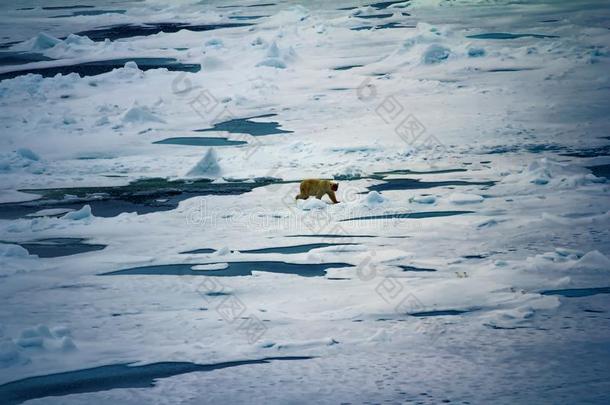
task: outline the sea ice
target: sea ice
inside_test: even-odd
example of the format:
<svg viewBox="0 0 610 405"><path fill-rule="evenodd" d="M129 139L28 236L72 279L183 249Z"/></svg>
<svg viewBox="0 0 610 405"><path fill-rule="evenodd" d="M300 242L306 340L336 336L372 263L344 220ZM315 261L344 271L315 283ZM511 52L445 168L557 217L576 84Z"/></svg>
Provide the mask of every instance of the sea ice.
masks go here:
<svg viewBox="0 0 610 405"><path fill-rule="evenodd" d="M366 196L364 202L365 205L369 207L375 207L380 205L383 204L389 200L378 192L376 191L370 191Z"/></svg>
<svg viewBox="0 0 610 405"><path fill-rule="evenodd" d="M91 218L92 216L91 206L87 204L88 205L85 205L80 209L76 211L69 212L64 215L61 217L62 219L77 220L81 220Z"/></svg>
<svg viewBox="0 0 610 405"><path fill-rule="evenodd" d="M305 211L324 209L326 208L328 204L324 201L321 200L314 197L309 197L308 199L304 201L300 200L297 200L297 205L298 203L299 208Z"/></svg>
<svg viewBox="0 0 610 405"><path fill-rule="evenodd" d="M145 123L150 122L165 123L165 121L152 112L149 107L138 105L140 104L135 103L123 116L122 121L126 123ZM126 65L126 69L128 68Z"/></svg>
<svg viewBox="0 0 610 405"><path fill-rule="evenodd" d="M220 175L221 169L216 152L213 148L209 148L201 160L194 166L194 167L190 169L186 175L190 177L216 177Z"/></svg>
<svg viewBox="0 0 610 405"><path fill-rule="evenodd" d="M449 197L449 201L454 204L459 204L457 205L465 204L481 203L484 199L482 196L473 194L459 193L452 193Z"/></svg>

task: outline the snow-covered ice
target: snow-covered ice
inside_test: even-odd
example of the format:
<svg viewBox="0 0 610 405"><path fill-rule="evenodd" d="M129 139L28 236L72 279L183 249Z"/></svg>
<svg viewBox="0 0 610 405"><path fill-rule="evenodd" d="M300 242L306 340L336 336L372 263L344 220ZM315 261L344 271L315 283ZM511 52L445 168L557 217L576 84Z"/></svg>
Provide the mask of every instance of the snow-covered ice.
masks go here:
<svg viewBox="0 0 610 405"><path fill-rule="evenodd" d="M610 399L610 184L602 168L609 164L610 10L605 1L420 0L370 3L345 0L330 2L159 1L119 2L105 0L79 5L59 0L50 5L37 0L0 3L0 109L0 397L11 403L330 403L607 403ZM51 238L82 238L105 249L41 258L26 249L29 243ZM88 377L95 367L128 364L132 367L159 364L143 371L155 384L143 383L139 371L110 387ZM300 179L335 179L339 204L314 198L295 200ZM162 139L203 135L233 141L216 147L161 143ZM64 386L27 378L66 372L74 384ZM114 70L70 70L74 65L95 65L118 60ZM163 64L170 59L202 69L176 72ZM243 276L229 274L234 262L250 262ZM155 59L161 67L149 69L135 60ZM118 271L136 268L158 269L143 275ZM177 364L207 366L179 373Z"/></svg>
<svg viewBox="0 0 610 405"><path fill-rule="evenodd" d="M221 173L221 168L218 162L218 158L216 153L214 149L210 148L201 159L187 174L187 176L208 178L217 176Z"/></svg>

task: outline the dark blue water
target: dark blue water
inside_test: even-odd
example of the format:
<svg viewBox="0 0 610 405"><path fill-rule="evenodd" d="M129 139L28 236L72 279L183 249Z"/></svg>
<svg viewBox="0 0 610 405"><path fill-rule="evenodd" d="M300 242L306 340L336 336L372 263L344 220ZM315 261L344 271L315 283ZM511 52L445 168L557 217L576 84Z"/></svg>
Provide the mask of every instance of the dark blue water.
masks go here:
<svg viewBox="0 0 610 405"><path fill-rule="evenodd" d="M126 195L119 198L109 198L97 199L75 202L43 201L36 205L25 203L14 203L0 204L0 219L15 219L24 217L41 209L52 208L66 208L76 210L81 209L83 205L87 204L91 206L93 216L101 217L113 217L125 212L135 212L140 215L155 212L168 211L176 208L180 201L199 195L192 193L179 193L175 195L158 194L159 202L152 197L146 200L130 201L130 197Z"/></svg>
<svg viewBox="0 0 610 405"><path fill-rule="evenodd" d="M407 28L415 28L415 26L413 25L405 25L400 23L394 22L390 22L384 24L368 26L359 26L351 28L351 30L355 31L368 30L376 29L374 30L386 29Z"/></svg>
<svg viewBox="0 0 610 405"><path fill-rule="evenodd" d="M311 250L324 247L335 246L341 246L358 245L355 243L310 243L312 244L307 244L288 246L274 247L246 250L239 250L243 253L271 253L294 254L309 252ZM215 252L215 249L203 248L189 251L181 252L183 254L207 254Z"/></svg>
<svg viewBox="0 0 610 405"><path fill-rule="evenodd" d="M588 167L589 170L597 177L603 177L609 179L610 179L610 164L604 164L606 165L601 165Z"/></svg>
<svg viewBox="0 0 610 405"><path fill-rule="evenodd" d="M88 76L93 76L109 72L118 68L124 67L125 63L132 61L136 62L138 66L141 70L164 68L173 71L198 72L202 67L198 64L188 64L180 63L172 58L126 58L124 59L118 59L90 62L68 65L39 68L33 68L3 73L0 74L0 80L8 79L32 73L41 75L44 77L52 77L58 74L66 75L72 73L76 73L83 77Z"/></svg>
<svg viewBox="0 0 610 405"><path fill-rule="evenodd" d="M549 290L541 292L542 295L558 295L566 297L584 297L596 295L601 294L610 294L610 287L600 287L598 288L591 288L569 289Z"/></svg>
<svg viewBox="0 0 610 405"><path fill-rule="evenodd" d="M217 8L239 8L246 7L250 8L257 7L266 7L275 5L277 3L259 3L261 4L241 5L229 5L217 6Z"/></svg>
<svg viewBox="0 0 610 405"><path fill-rule="evenodd" d="M604 145L599 147L577 150L571 151L566 153L562 153L559 155L564 156L584 158L596 157L605 156L610 156L610 145Z"/></svg>
<svg viewBox="0 0 610 405"><path fill-rule="evenodd" d="M195 132L224 131L231 133L235 133L248 134L254 136L262 136L276 134L291 133L294 131L284 130L279 128L280 124L274 121L270 122L263 122L251 121L252 119L261 118L266 118L275 116L277 114L264 114L262 115L244 118L233 119L216 124L211 128L199 129Z"/></svg>
<svg viewBox="0 0 610 405"><path fill-rule="evenodd" d="M370 191L377 191L404 190L425 189L437 187L454 186L492 186L496 183L492 181L477 182L471 181L458 181L454 180L442 181L422 181L418 179L386 179L383 183L372 185L366 188Z"/></svg>
<svg viewBox="0 0 610 405"><path fill-rule="evenodd" d="M242 20L253 20L262 18L269 17L268 15L256 15L252 16L229 16L229 19Z"/></svg>
<svg viewBox="0 0 610 405"><path fill-rule="evenodd" d="M418 312L409 314L409 315L417 317L424 317L445 316L452 316L459 315L470 312L472 311L456 310L439 310L437 311L432 311Z"/></svg>
<svg viewBox="0 0 610 405"><path fill-rule="evenodd" d="M82 238L50 238L30 242L16 243L24 248L31 254L36 255L42 258L49 258L67 256L105 249L106 245L84 243ZM16 242L5 242L8 243L14 243Z"/></svg>
<svg viewBox="0 0 610 405"><path fill-rule="evenodd" d="M357 243L310 243L312 244L307 244L291 246L273 247L257 249L247 250L242 250L239 252L246 253L272 253L293 254L304 253L314 249L333 246L344 246L357 245Z"/></svg>
<svg viewBox="0 0 610 405"><path fill-rule="evenodd" d="M382 14L361 15L356 15L355 17L363 19L372 19L377 18L382 19L391 17L394 14L390 13L384 13Z"/></svg>
<svg viewBox="0 0 610 405"><path fill-rule="evenodd" d="M20 42L21 41L11 41L13 42L1 43L0 45L0 49L6 49Z"/></svg>
<svg viewBox="0 0 610 405"><path fill-rule="evenodd" d="M227 296L231 295L230 293L222 292L209 292L204 294L207 296L214 297Z"/></svg>
<svg viewBox="0 0 610 405"><path fill-rule="evenodd" d="M402 3L405 2L400 0L397 0L393 1L389 1L377 2L367 5L378 10L381 10L386 9L390 6L394 4Z"/></svg>
<svg viewBox="0 0 610 405"><path fill-rule="evenodd" d="M207 248L199 248L201 249L197 249L189 251L180 252L180 254L210 254L215 252L216 251L215 249Z"/></svg>
<svg viewBox="0 0 610 405"><path fill-rule="evenodd" d="M46 61L50 61L54 59L52 59L37 53L19 52L14 52L11 51L7 52L0 52L0 66L18 65L23 64L34 62Z"/></svg>
<svg viewBox="0 0 610 405"><path fill-rule="evenodd" d="M113 217L125 212L135 212L139 214L171 210L176 208L181 201L197 196L208 195L237 195L245 193L262 186L277 183L278 179L268 178L255 178L253 182L236 182L214 183L209 179L199 179L190 181L178 180L172 181L156 178L135 181L126 186L106 187L89 187L46 189L25 189L20 191L41 195L41 199L29 202L0 204L0 219L14 219L23 217L45 208L63 208L80 209L85 204L91 205L93 216L106 217ZM65 200L64 195L72 195L77 196L78 200Z"/></svg>
<svg viewBox="0 0 610 405"><path fill-rule="evenodd" d="M534 70L537 68L494 68L486 70L486 72L495 73L508 72L512 72L525 71Z"/></svg>
<svg viewBox="0 0 610 405"><path fill-rule="evenodd" d="M383 10L394 4L405 2L403 0L399 0L397 1L391 1L377 2L366 5L361 6L364 7L371 7L376 9L377 10ZM337 9L338 10L353 10L359 7L355 6L351 6L349 7L345 7Z"/></svg>
<svg viewBox="0 0 610 405"><path fill-rule="evenodd" d="M299 235L288 235L285 237L296 237L319 238L330 238L328 239L335 238L372 238L377 237L376 235L356 234L352 235L340 234L303 234Z"/></svg>
<svg viewBox="0 0 610 405"><path fill-rule="evenodd" d="M453 169L444 169L425 171L415 171L407 169L401 169L389 171L374 172L374 175L384 176L389 175L394 175L394 174L398 175L419 174L440 174L460 172L466 172L468 169L458 168Z"/></svg>
<svg viewBox="0 0 610 405"><path fill-rule="evenodd" d="M336 67L332 69L338 71L349 70L355 68L361 67L364 65L360 65L356 64L357 65L349 65L337 67Z"/></svg>
<svg viewBox="0 0 610 405"><path fill-rule="evenodd" d="M127 38L138 36L147 36L157 34L161 32L168 33L174 33L184 29L186 30L198 32L215 30L219 29L251 26L254 24L248 23L229 23L194 25L186 23L181 23L159 22L161 23L131 24L123 24L83 31L77 33L77 35L86 36L95 41L104 41L106 38L114 41L118 39Z"/></svg>
<svg viewBox="0 0 610 405"><path fill-rule="evenodd" d="M60 373L27 378L0 385L0 403L7 405L17 404L33 399L74 394L95 392L121 388L146 388L155 386L155 380L193 372L208 372L232 367L261 364L267 364L274 361L308 360L313 357L301 356L289 356L287 357L272 357L254 360L247 360L227 362L212 364L198 364L186 362L163 362L137 366L132 366L128 363L111 365Z"/></svg>
<svg viewBox="0 0 610 405"><path fill-rule="evenodd" d="M66 18L78 16L93 16L107 14L124 14L127 10L119 9L114 9L110 10L87 10L75 11L70 14L66 14L48 17L51 18Z"/></svg>
<svg viewBox="0 0 610 405"><path fill-rule="evenodd" d="M488 324L486 323L483 325L492 329L499 330L508 330L527 329L531 329L531 327L525 326L508 327L495 325L493 324ZM541 330L543 329L535 328Z"/></svg>
<svg viewBox="0 0 610 405"><path fill-rule="evenodd" d="M237 141L222 137L174 137L172 138L168 138L158 141L152 142L155 144L188 145L189 146L234 146L246 144L248 143L244 141Z"/></svg>
<svg viewBox="0 0 610 405"><path fill-rule="evenodd" d="M73 5L71 6L45 6L41 8L44 10L58 10L75 9L92 8L96 7L92 5Z"/></svg>
<svg viewBox="0 0 610 405"><path fill-rule="evenodd" d="M431 211L429 212L421 212L399 213L379 215L367 216L344 219L340 220L340 222L348 221L363 220L388 219L420 219L452 216L472 213L475 211Z"/></svg>
<svg viewBox="0 0 610 405"><path fill-rule="evenodd" d="M483 259L489 256L486 255L474 254L472 255L467 255L461 256L462 258L469 259Z"/></svg>
<svg viewBox="0 0 610 405"><path fill-rule="evenodd" d="M244 276L251 276L253 271L261 271L284 274L293 274L305 277L323 277L326 273L326 269L330 268L353 267L353 265L345 263L301 264L288 263L279 261L244 261L242 262L229 262L227 268L219 270L192 270L192 268L198 264L177 264L146 266L131 268L100 274L101 276L116 275L175 275L182 276L186 275L197 276L227 277ZM218 263L202 263L205 265Z"/></svg>
<svg viewBox="0 0 610 405"><path fill-rule="evenodd" d="M497 39L502 40L524 38L522 37L543 38L558 38L558 36L551 35L535 34L527 34L520 33L522 34L506 33L497 32L493 33L485 33L467 36L467 38L478 39Z"/></svg>
<svg viewBox="0 0 610 405"><path fill-rule="evenodd" d="M519 153L525 151L531 153L556 152L565 150L565 147L560 145L554 144L521 144L517 145L499 145L491 147L486 149L485 154L496 154Z"/></svg>
<svg viewBox="0 0 610 405"><path fill-rule="evenodd" d="M413 266L401 265L396 266L400 268L404 271L407 272L434 272L438 271L436 269L428 268L422 268Z"/></svg>

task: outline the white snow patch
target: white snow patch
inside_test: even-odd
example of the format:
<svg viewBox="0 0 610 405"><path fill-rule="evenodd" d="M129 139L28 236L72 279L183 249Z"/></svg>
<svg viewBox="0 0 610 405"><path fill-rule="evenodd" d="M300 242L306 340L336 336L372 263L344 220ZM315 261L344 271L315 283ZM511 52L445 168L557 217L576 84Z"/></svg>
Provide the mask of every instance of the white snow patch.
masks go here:
<svg viewBox="0 0 610 405"><path fill-rule="evenodd" d="M310 340L296 341L280 343L276 343L273 347L279 350L284 350L307 349L314 348L324 346L330 346L340 343L332 337L328 337L326 338Z"/></svg>
<svg viewBox="0 0 610 405"><path fill-rule="evenodd" d="M39 155L27 148L19 148L14 151L5 153L0 153L0 173L4 172L7 173L19 171L28 172L34 174L40 174L46 171L46 163L42 161Z"/></svg>
<svg viewBox="0 0 610 405"><path fill-rule="evenodd" d="M25 159L35 161L39 161L40 157L35 153L31 150L27 148L18 148L16 152L18 155Z"/></svg>
<svg viewBox="0 0 610 405"><path fill-rule="evenodd" d="M76 346L71 337L70 338L71 333L70 329L64 326L57 327L50 330L48 326L42 324L35 327L29 328L22 330L19 337L15 340L16 346L25 349L35 348L39 350L64 351L63 352L76 350Z"/></svg>
<svg viewBox="0 0 610 405"><path fill-rule="evenodd" d="M55 216L62 215L74 211L74 209L70 208L50 208L46 209L43 209L26 215L26 217L36 217Z"/></svg>
<svg viewBox="0 0 610 405"><path fill-rule="evenodd" d="M434 204L436 201L436 197L431 195L418 195L420 196L416 196L410 197L409 202L412 202L420 204Z"/></svg>
<svg viewBox="0 0 610 405"><path fill-rule="evenodd" d="M24 202L39 199L40 195L25 193L17 190L7 189L2 189L0 192L0 203ZM0 173L2 170L0 167Z"/></svg>
<svg viewBox="0 0 610 405"><path fill-rule="evenodd" d="M574 188L585 185L596 183L604 183L605 179L596 177L585 168L568 163L561 163L548 158L541 158L530 163L527 168L517 173L508 175L504 178L504 182L525 185L529 183L539 186L550 186L558 188Z"/></svg>
<svg viewBox="0 0 610 405"><path fill-rule="evenodd" d="M289 47L285 49L280 48L275 41L268 47L265 58L255 66L265 66L283 69L287 67L288 63L295 61L297 57L296 53L292 47Z"/></svg>
<svg viewBox="0 0 610 405"><path fill-rule="evenodd" d="M363 171L360 167L353 165L349 165L344 167L339 171L333 175L333 178L337 180L350 180L357 179L363 176ZM293 145L296 151L297 144ZM301 146L303 145L298 145Z"/></svg>
<svg viewBox="0 0 610 405"><path fill-rule="evenodd" d="M154 114L149 107L141 106L136 103L124 114L122 120L125 123L143 123L152 122L165 123L165 121Z"/></svg>
<svg viewBox="0 0 610 405"><path fill-rule="evenodd" d="M376 191L370 191L366 196L364 199L364 204L369 207L376 207L385 203L389 200L378 192Z"/></svg>
<svg viewBox="0 0 610 405"><path fill-rule="evenodd" d="M525 288L546 290L554 288L567 288L606 287L608 283L608 277L610 273L610 259L600 252L593 250L580 257L578 253L566 254L562 252L553 251L529 257L524 261L514 261L504 260L496 269L499 273L504 272L503 276L510 280L512 285L519 285Z"/></svg>
<svg viewBox="0 0 610 405"><path fill-rule="evenodd" d="M20 352L19 348L12 340L8 339L0 340L0 368L5 368L17 364L22 364L28 362L28 358L23 356Z"/></svg>
<svg viewBox="0 0 610 405"><path fill-rule="evenodd" d="M225 246L212 253L214 254L212 255L219 256L223 256L227 255L231 253L231 249L229 247Z"/></svg>
<svg viewBox="0 0 610 405"><path fill-rule="evenodd" d="M90 205L86 204L88 205L85 205L80 209L76 211L69 212L61 217L62 219L75 220L81 220L90 218L93 216L92 213Z"/></svg>
<svg viewBox="0 0 610 405"><path fill-rule="evenodd" d="M43 32L40 32L37 36L18 44L14 45L11 49L15 51L26 52L30 52L43 51L52 48L56 45L62 42L61 40Z"/></svg>
<svg viewBox="0 0 610 405"><path fill-rule="evenodd" d="M51 48L45 51L44 55L56 59L60 59L75 58L96 50L99 51L103 43L97 43L85 36L81 36L73 34L70 34L66 39L57 43Z"/></svg>
<svg viewBox="0 0 610 405"><path fill-rule="evenodd" d="M227 263L214 263L210 264L202 264L193 266L191 269L195 271L219 270L222 270L228 268L229 264Z"/></svg>
<svg viewBox="0 0 610 405"><path fill-rule="evenodd" d="M454 204L460 205L463 204L481 203L484 199L482 196L473 194L459 193L452 193L449 197L449 201Z"/></svg>
<svg viewBox="0 0 610 405"><path fill-rule="evenodd" d="M202 69L207 72L227 69L229 67L224 61L219 58L212 56L205 56L201 61Z"/></svg>
<svg viewBox="0 0 610 405"><path fill-rule="evenodd" d="M427 48L422 56L422 62L425 64L435 64L440 63L449 58L451 52L449 48L436 44L432 44Z"/></svg>
<svg viewBox="0 0 610 405"><path fill-rule="evenodd" d="M0 257L8 258L21 257L28 257L29 255L28 251L24 248L22 246L11 244L0 243Z"/></svg>
<svg viewBox="0 0 610 405"><path fill-rule="evenodd" d="M210 148L203 157L194 167L190 169L186 176L193 177L215 177L219 176L221 172L221 168L218 162L218 158L216 153L214 149Z"/></svg>
<svg viewBox="0 0 610 405"><path fill-rule="evenodd" d="M208 40L203 44L207 47L217 48L221 48L224 47L224 44L222 40L217 38L213 38Z"/></svg>
<svg viewBox="0 0 610 405"><path fill-rule="evenodd" d="M376 343L383 342L387 342L391 341L391 337L387 330L383 329L378 329L374 334L367 339L367 341Z"/></svg>
<svg viewBox="0 0 610 405"><path fill-rule="evenodd" d="M591 271L610 272L610 259L599 251L595 250L587 253L575 263L574 268L582 270Z"/></svg>
<svg viewBox="0 0 610 405"><path fill-rule="evenodd" d="M320 199L318 199L314 197L311 197L306 200L297 200L297 206L302 210L306 211L324 209L326 208L328 204Z"/></svg>

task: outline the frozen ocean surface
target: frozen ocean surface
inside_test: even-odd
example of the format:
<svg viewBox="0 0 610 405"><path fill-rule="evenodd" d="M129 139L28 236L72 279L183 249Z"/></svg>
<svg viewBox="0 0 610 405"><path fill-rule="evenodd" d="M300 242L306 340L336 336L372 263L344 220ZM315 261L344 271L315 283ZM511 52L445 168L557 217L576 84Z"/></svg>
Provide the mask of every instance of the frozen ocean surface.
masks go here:
<svg viewBox="0 0 610 405"><path fill-rule="evenodd" d="M610 97L610 6L603 0L566 1L461 0L258 2L238 0L123 1L11 0L0 5L0 403L54 404L349 403L486 403L610 403ZM315 177L338 181L337 205L327 198L295 201L301 179Z"/></svg>

